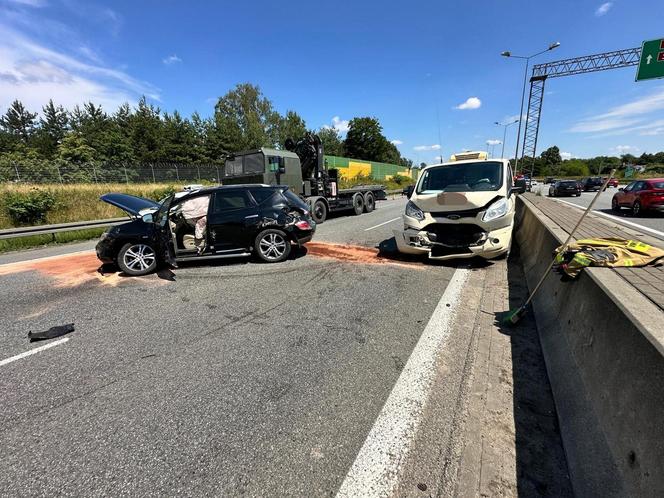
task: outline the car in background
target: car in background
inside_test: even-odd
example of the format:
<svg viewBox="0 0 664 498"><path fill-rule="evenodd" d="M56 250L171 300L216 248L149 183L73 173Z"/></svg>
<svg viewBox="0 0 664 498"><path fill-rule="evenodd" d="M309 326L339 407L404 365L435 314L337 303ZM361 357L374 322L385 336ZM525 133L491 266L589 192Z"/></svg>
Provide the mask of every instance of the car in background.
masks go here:
<svg viewBox="0 0 664 498"><path fill-rule="evenodd" d="M581 187L583 191L599 191L603 184L602 177L585 177L581 182Z"/></svg>
<svg viewBox="0 0 664 498"><path fill-rule="evenodd" d="M225 258L255 256L265 263L275 263L288 259L293 244L301 245L311 240L316 227L305 202L285 186L250 184L195 189L170 195L158 203L154 201L122 193L109 193L101 196L101 200L124 210L131 218L130 222L110 227L103 233L96 247L97 258L104 263L115 263L125 274L135 276L148 274L165 262L170 263ZM184 216L187 211L185 202L198 200L207 202L207 223L204 228L205 246L196 246L195 224Z"/></svg>
<svg viewBox="0 0 664 498"><path fill-rule="evenodd" d="M557 180L553 177L546 177L545 181L543 182L546 184L551 184L556 182Z"/></svg>
<svg viewBox="0 0 664 498"><path fill-rule="evenodd" d="M556 197L569 195L572 196L581 196L581 188L579 183L575 180L564 180L562 181L557 181L553 184L550 185L548 195L551 197Z"/></svg>
<svg viewBox="0 0 664 498"><path fill-rule="evenodd" d="M658 178L654 179L642 180L632 182L625 187L620 189L613 195L612 202L612 210L618 212L624 207L631 210L632 215L637 216L646 211L664 213L664 178Z"/></svg>
<svg viewBox="0 0 664 498"><path fill-rule="evenodd" d="M612 177L613 178L610 178L607 184L607 187L613 187L617 188L619 185L618 181L617 179Z"/></svg>

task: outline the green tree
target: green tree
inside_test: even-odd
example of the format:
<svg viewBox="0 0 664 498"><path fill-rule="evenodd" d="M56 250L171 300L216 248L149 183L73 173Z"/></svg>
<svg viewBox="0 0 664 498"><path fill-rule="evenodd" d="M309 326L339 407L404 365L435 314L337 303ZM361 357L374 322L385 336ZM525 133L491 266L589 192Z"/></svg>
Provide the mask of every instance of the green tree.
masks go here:
<svg viewBox="0 0 664 498"><path fill-rule="evenodd" d="M130 139L134 157L139 163L147 163L156 162L160 160L162 156L161 154L163 123L161 119L161 110L148 103L144 95L140 100L136 109L129 119Z"/></svg>
<svg viewBox="0 0 664 498"><path fill-rule="evenodd" d="M304 137L307 131L306 124L302 117L293 111L288 111L285 116L281 117L279 121L278 132L278 144L283 147L286 139L290 138L296 141Z"/></svg>
<svg viewBox="0 0 664 498"><path fill-rule="evenodd" d="M26 145L31 137L35 129L37 113L32 113L27 110L19 100L14 100L4 115L0 117L0 129L12 137Z"/></svg>
<svg viewBox="0 0 664 498"><path fill-rule="evenodd" d="M164 115L162 136L163 140L161 152L161 156L162 160L167 162L190 163L200 162L201 158L196 149L196 136L194 127L189 120L183 119L179 113L176 111L171 115L167 113Z"/></svg>
<svg viewBox="0 0 664 498"><path fill-rule="evenodd" d="M71 132L64 137L58 147L58 157L66 162L78 165L94 161L96 155L96 151L92 147L88 145L84 137L76 132Z"/></svg>
<svg viewBox="0 0 664 498"><path fill-rule="evenodd" d="M350 120L349 125L349 129L344 144L344 148L348 157L370 161L387 162L398 162L399 158L398 151L394 145L389 142L382 132L382 127L377 119L372 117L357 117Z"/></svg>
<svg viewBox="0 0 664 498"><path fill-rule="evenodd" d="M39 120L39 127L34 135L33 142L42 158L52 159L56 153L58 144L64 137L68 129L69 120L66 110L61 106L56 106L51 99L42 109L43 116Z"/></svg>
<svg viewBox="0 0 664 498"><path fill-rule="evenodd" d="M556 146L552 146L547 149L540 154L540 158L542 159L544 166L556 166L563 162L562 161L559 148Z"/></svg>
<svg viewBox="0 0 664 498"><path fill-rule="evenodd" d="M265 146L276 146L279 139L278 127L281 119L278 113L273 110L272 104L261 92L258 86L246 83L238 85L232 90L219 99L215 107L215 148L233 152Z"/></svg>
<svg viewBox="0 0 664 498"><path fill-rule="evenodd" d="M329 127L323 127L318 131L318 135L320 138L324 149L324 153L328 155L339 156L344 156L344 145L338 132L335 128Z"/></svg>

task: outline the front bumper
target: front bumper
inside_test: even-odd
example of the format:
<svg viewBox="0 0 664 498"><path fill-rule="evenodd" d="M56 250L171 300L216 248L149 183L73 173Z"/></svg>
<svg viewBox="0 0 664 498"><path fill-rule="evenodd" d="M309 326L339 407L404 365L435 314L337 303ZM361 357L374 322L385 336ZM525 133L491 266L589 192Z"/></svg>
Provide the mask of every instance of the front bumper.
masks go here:
<svg viewBox="0 0 664 498"><path fill-rule="evenodd" d="M106 263L114 263L117 256L117 254L114 248L113 239L107 238L99 241L95 248L97 257L101 262Z"/></svg>
<svg viewBox="0 0 664 498"><path fill-rule="evenodd" d="M486 237L476 245L451 247L438 243L430 241L426 231L413 229L397 230L393 231L398 250L405 254L426 254L432 260L445 260L459 258L469 258L477 256L487 259L493 259L506 253L510 249L513 227L513 221L510 225L487 232Z"/></svg>

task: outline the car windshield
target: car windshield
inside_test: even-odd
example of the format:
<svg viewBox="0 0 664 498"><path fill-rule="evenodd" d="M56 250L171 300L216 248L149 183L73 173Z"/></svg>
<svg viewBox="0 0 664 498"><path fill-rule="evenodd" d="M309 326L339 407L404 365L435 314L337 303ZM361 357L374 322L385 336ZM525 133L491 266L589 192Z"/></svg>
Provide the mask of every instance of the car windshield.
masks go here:
<svg viewBox="0 0 664 498"><path fill-rule="evenodd" d="M503 163L494 161L480 161L476 162L443 165L425 169L418 184L417 193L422 194L444 192L494 191L499 189L503 183Z"/></svg>

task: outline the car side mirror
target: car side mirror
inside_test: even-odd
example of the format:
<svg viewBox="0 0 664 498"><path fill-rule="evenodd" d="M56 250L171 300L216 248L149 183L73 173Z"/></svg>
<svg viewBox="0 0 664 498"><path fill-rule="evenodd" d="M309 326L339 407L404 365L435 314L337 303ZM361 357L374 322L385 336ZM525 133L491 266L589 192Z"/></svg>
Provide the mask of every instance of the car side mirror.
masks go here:
<svg viewBox="0 0 664 498"><path fill-rule="evenodd" d="M153 223L154 221L153 214L151 213L145 213L141 218L144 223Z"/></svg>

